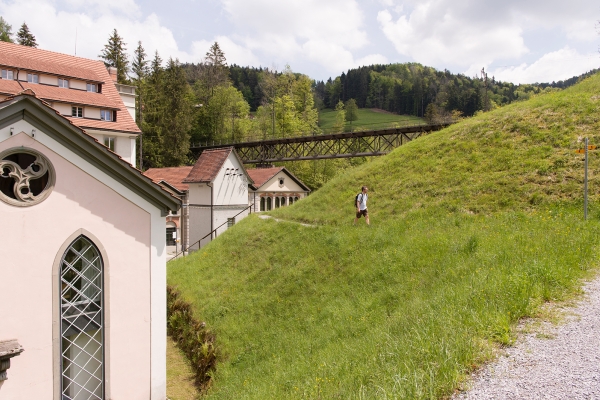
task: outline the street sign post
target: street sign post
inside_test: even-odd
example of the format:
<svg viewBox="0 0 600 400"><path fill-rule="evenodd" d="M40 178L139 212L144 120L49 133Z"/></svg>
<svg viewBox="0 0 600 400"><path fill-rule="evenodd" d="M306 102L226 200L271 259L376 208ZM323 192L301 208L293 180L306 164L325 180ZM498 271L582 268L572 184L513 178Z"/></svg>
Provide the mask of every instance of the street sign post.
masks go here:
<svg viewBox="0 0 600 400"><path fill-rule="evenodd" d="M585 141L585 149L577 149L575 153L581 154L585 154L584 161L584 220L587 220L588 188L588 151L597 149L597 145L588 145L588 139L586 136Z"/></svg>

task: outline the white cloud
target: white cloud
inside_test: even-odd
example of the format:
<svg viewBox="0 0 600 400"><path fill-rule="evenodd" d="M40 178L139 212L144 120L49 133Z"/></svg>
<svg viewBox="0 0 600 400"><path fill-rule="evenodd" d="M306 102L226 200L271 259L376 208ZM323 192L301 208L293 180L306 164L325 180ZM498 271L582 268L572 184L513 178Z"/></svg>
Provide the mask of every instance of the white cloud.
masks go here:
<svg viewBox="0 0 600 400"><path fill-rule="evenodd" d="M529 65L525 63L515 66L498 67L487 71L489 77L494 76L496 80L518 83L538 83L564 80L599 67L600 59L597 53L581 54L577 51L567 46L559 50L545 54L541 58ZM473 76L479 73L481 67L471 66L466 73L469 76Z"/></svg>
<svg viewBox="0 0 600 400"><path fill-rule="evenodd" d="M388 10L379 11L377 18L382 30L386 36L394 45L398 53L408 56L424 64L443 67L449 64L458 65L483 64L488 63L497 58L517 58L528 52L522 37L522 30L518 25L510 23L506 24L475 21L466 22L465 10L444 8L442 1L431 0L418 4L410 14L402 14L395 20Z"/></svg>

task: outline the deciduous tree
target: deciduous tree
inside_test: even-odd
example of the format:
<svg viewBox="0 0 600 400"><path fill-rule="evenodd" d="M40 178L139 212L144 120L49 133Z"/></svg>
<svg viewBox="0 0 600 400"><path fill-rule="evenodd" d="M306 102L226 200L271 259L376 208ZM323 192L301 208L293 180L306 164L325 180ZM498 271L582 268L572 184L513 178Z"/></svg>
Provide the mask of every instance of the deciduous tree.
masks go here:
<svg viewBox="0 0 600 400"><path fill-rule="evenodd" d="M352 122L357 120L358 118L358 108L355 100L354 99L350 99L346 102L345 107L345 109L346 113L345 114L346 120L350 122L350 129L352 132Z"/></svg>
<svg viewBox="0 0 600 400"><path fill-rule="evenodd" d="M0 41L8 42L10 43L14 43L13 39L12 38L12 25L8 24L9 23L5 20L4 20L2 16L0 16Z"/></svg>

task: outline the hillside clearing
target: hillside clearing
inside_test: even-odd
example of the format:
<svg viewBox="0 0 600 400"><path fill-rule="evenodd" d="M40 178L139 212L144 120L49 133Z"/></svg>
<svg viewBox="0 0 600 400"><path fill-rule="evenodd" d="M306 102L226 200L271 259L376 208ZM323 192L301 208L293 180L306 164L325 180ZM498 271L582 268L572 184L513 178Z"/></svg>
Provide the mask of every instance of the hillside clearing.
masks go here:
<svg viewBox="0 0 600 400"><path fill-rule="evenodd" d="M581 146L578 139L587 134L592 145L599 142L600 105L594 95L600 91L600 76L595 76L567 90L538 97L489 112L414 141L385 156L340 174L312 195L290 207L269 212L272 217L317 225L312 228L249 216L197 253L169 263L168 279L194 307L194 313L216 333L220 358L207 399L382 398L437 398L450 395L474 369L493 356L495 348L513 343L514 327L519 318L535 315L545 301L566 299L578 292L581 280L597 268L600 225L598 195L600 163L597 157L590 157L590 220L582 222L582 159L573 151ZM369 212L372 226L352 226L352 200L363 183L370 188Z"/></svg>

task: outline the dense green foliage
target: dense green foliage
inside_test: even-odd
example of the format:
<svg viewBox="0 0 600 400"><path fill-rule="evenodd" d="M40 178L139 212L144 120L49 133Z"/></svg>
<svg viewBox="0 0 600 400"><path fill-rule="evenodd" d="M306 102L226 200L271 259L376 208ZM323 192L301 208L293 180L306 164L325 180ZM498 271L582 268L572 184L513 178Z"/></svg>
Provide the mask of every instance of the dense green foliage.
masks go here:
<svg viewBox="0 0 600 400"><path fill-rule="evenodd" d="M176 342L178 347L182 350L191 364L194 377L194 382L197 387L202 390L208 387L211 378L210 374L215 369L217 357L216 351L214 346L215 336L210 330L206 328L205 323L196 319L193 314L192 306L180 298L179 292L171 287L167 287L167 334Z"/></svg>
<svg viewBox="0 0 600 400"><path fill-rule="evenodd" d="M600 76L595 76L567 90L543 95L482 114L414 141L385 156L340 174L306 199L269 213L283 222L249 216L200 251L168 264L168 279L192 305L194 314L215 332L219 357L208 399L314 398L341 399L382 398L437 398L450 395L473 369L493 355L494 346L511 344L513 326L519 318L535 315L542 302L564 299L577 292L581 280L597 267L600 241L600 195L592 189L590 220L582 221L582 158L573 151L581 146L580 137L588 136L592 145L600 141ZM352 199L363 183L370 188L369 210L372 226L353 225ZM590 160L590 189L600 186L600 160L592 153ZM313 227L285 221L309 222Z"/></svg>
<svg viewBox="0 0 600 400"><path fill-rule="evenodd" d="M12 38L12 25L10 25L1 15L0 18L0 41L8 42L12 43L14 42Z"/></svg>

